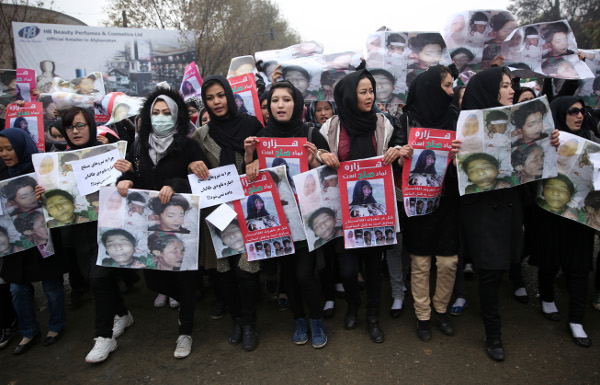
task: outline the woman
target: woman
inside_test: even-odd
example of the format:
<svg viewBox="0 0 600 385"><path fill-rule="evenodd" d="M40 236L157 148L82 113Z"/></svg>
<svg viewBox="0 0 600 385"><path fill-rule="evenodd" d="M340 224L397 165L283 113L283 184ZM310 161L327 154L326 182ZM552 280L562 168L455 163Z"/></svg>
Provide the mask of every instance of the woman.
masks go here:
<svg viewBox="0 0 600 385"><path fill-rule="evenodd" d="M24 131L31 137L34 142L37 142L37 135L32 135L28 128L28 121L23 116L16 118L13 125L14 128L20 129Z"/></svg>
<svg viewBox="0 0 600 385"><path fill-rule="evenodd" d="M308 325L303 307L303 299L308 306L309 312L312 344L314 348L323 348L327 342L327 337L322 321L322 309L319 284L315 274L316 262L316 253L308 251L307 243L303 241L294 243L296 253L281 257L281 265L286 286L289 304L294 314L296 328L292 339L295 344L305 344L308 340ZM274 84L269 93L268 106L270 118L265 128L256 135L245 139L245 160L247 164L246 173L251 181L257 178L259 171L258 160L252 160L256 145L259 141L258 137L292 138L294 137L307 138L311 136L312 143L308 141L304 146L308 151L308 161L311 168L321 166L316 157L317 148L327 148L327 142L320 134L309 125L302 121L302 116L304 109L304 99L300 91L289 82L285 81Z"/></svg>
<svg viewBox="0 0 600 385"><path fill-rule="evenodd" d="M337 114L337 109L334 102L328 101L312 101L309 107L308 111L308 115L310 120L315 126L315 127L319 128L329 119L333 116Z"/></svg>
<svg viewBox="0 0 600 385"><path fill-rule="evenodd" d="M553 321L560 321L560 316L554 300L554 281L560 268L566 277L569 296L568 324L571 335L575 343L580 346L589 347L592 342L583 329L583 319L588 288L589 272L593 270L592 266L594 239L594 229L572 220L565 219L536 206L532 214L532 245L533 245L530 262L538 267L538 282L543 315ZM556 127L560 130L590 140L595 129L595 125L590 116L585 113L583 100L575 96L562 96L554 99L550 105ZM568 242L563 241L568 238Z"/></svg>
<svg viewBox="0 0 600 385"><path fill-rule="evenodd" d="M337 169L340 161L357 160L381 155L385 165L395 162L401 155L400 148L391 139L395 137L391 123L381 114L374 113L373 106L375 102L376 84L372 75L367 70L360 70L345 76L334 88L334 98L339 113L322 126L320 132L327 139L331 152L319 149L317 158L330 167ZM367 322L372 341L382 343L385 338L379 323L381 284L381 255L383 248L369 248L365 250L342 250L342 246L339 242L336 247L342 254L340 258L340 274L345 291L348 307L344 320L345 329L354 329L357 324L357 316L360 300L358 277L360 257L364 258L367 276Z"/></svg>
<svg viewBox="0 0 600 385"><path fill-rule="evenodd" d="M202 99L210 117L209 123L199 128L193 136L208 158L208 163L211 168L234 164L239 174L243 174L245 170L244 155L244 141L247 137L255 135L263 128L262 124L254 117L238 111L230 85L224 77L216 75L207 77L202 86ZM258 280L259 262L249 262L245 253L227 258L222 258L217 260L208 228L202 220L201 235L202 239L200 256L205 259L199 262L207 270L217 268L217 303L210 314L212 318L222 318L221 302L226 300L235 325L228 340L233 346L243 342L243 347L247 352L256 349L258 342L256 331L256 297L258 290ZM196 164L192 164L189 169L198 176L202 174ZM207 216L214 209L204 209L201 216Z"/></svg>
<svg viewBox="0 0 600 385"><path fill-rule="evenodd" d="M208 177L208 170L204 163L206 157L195 141L186 136L189 130L189 119L186 104L178 92L168 89L157 88L149 94L141 109L141 128L134 148L128 155L128 160L134 164L119 180L117 187L122 196L126 198L129 188L138 188L159 191L158 199L164 209L161 213L172 210L180 217L184 208L177 203L181 198L174 193L190 193L191 189L187 177L189 164L198 161L197 167L204 169L203 177ZM195 308L196 271L177 272L146 270L144 272L146 283L151 290L164 294L178 301L180 305L178 336L174 358L186 358L191 353L193 323ZM190 231L181 227L182 222L178 219L171 223L161 223L160 228L168 233Z"/></svg>
<svg viewBox="0 0 600 385"><path fill-rule="evenodd" d="M513 99L513 104L515 104L535 99L537 97L534 90L530 88L526 87L522 87L515 91L515 93Z"/></svg>
<svg viewBox="0 0 600 385"><path fill-rule="evenodd" d="M239 112L242 113L246 113L247 115L248 111L246 107L245 107L243 98L238 94L234 94L234 98Z"/></svg>
<svg viewBox="0 0 600 385"><path fill-rule="evenodd" d="M437 269L437 275L433 305L441 331L447 335L454 335L454 329L447 314L447 310L455 280L458 260L459 241L458 226L458 192L456 167L449 166L443 185L439 206L428 215L408 217L403 209L399 208L404 244L411 256L411 285L417 319L417 336L424 341L429 341L431 337L430 321L431 311L429 286L431 264L434 256ZM453 103L452 75L449 68L445 66L434 66L416 78L409 91L405 113L401 118L403 143L407 158L411 157L414 150L406 141L410 127L423 127L455 131L458 112ZM424 150L420 154L413 172L436 174L435 165L435 153L430 150Z"/></svg>
<svg viewBox="0 0 600 385"><path fill-rule="evenodd" d="M51 345L58 341L62 335L66 319L64 303L64 294L62 274L66 272L66 262L61 254L56 254L43 259L37 248L34 247L17 253L2 257L3 262L0 273L0 277L10 284L14 309L17 315L19 331L23 338L14 351L15 356L26 352L41 335L39 326L36 320L34 301L34 289L31 283L41 281L43 289L47 297L50 316L47 334L43 341L43 345ZM24 131L14 128L7 128L0 133L0 156L8 168L9 177L13 178L22 175L34 172L31 155L38 152L35 144ZM9 241L7 236L3 245Z"/></svg>

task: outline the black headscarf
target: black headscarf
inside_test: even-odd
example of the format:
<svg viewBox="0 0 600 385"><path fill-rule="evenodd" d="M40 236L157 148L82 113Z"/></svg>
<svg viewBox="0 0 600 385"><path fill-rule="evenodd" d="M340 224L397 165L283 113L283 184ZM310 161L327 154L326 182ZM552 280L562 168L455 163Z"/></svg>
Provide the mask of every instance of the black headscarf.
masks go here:
<svg viewBox="0 0 600 385"><path fill-rule="evenodd" d="M357 87L361 79L366 78L370 80L375 96L376 94L376 83L372 75L366 70L360 70L347 75L340 80L335 87L334 92L334 100L336 104L340 121L350 138L350 160L361 159L376 156L376 150L373 145L372 138L377 126L377 116L374 110L367 112L358 111L358 102ZM372 99L374 104L375 98Z"/></svg>
<svg viewBox="0 0 600 385"><path fill-rule="evenodd" d="M462 110L483 109L502 106L498 100L498 96L502 79L507 70L506 67L492 67L473 76L469 81L464 94L462 104Z"/></svg>
<svg viewBox="0 0 600 385"><path fill-rule="evenodd" d="M75 107L72 108L85 115L85 118L88 124L89 134L89 139L87 143L83 145L79 146L73 144L70 140L67 134L66 129L66 124L64 120L64 116L70 111L70 109L66 111L63 115L63 123L60 128L57 127L63 136L69 148L74 150L77 149L82 149L103 144L97 140L97 128L96 123L94 118L94 114L91 109Z"/></svg>
<svg viewBox="0 0 600 385"><path fill-rule="evenodd" d="M260 218L270 215L266 209L264 205L264 200L258 195L250 195L247 200L247 220ZM259 210L257 210L255 203L258 200L263 202L263 207Z"/></svg>
<svg viewBox="0 0 600 385"><path fill-rule="evenodd" d="M411 173L418 173L438 175L435 168L435 162L433 165L427 166L427 157L432 155L435 161L436 158L435 152L432 150L426 149L421 152L418 158L415 167Z"/></svg>
<svg viewBox="0 0 600 385"><path fill-rule="evenodd" d="M373 189L369 181L365 180L360 180L355 184L353 192L353 199L350 205L357 205L364 204L377 203L373 196ZM368 186L371 190L371 194L367 197L364 196L363 188Z"/></svg>
<svg viewBox="0 0 600 385"><path fill-rule="evenodd" d="M224 117L219 117L215 116L211 109L207 106L207 110L210 116L210 120L208 124L210 137L221 147L220 160L220 165L224 165L235 164L235 152L244 155L244 141L247 137L254 136L262 129L262 124L253 116L245 114L239 112L229 83L223 76L217 75L212 75L205 79L201 90L202 100L206 102L206 89L211 86L216 82L222 86L226 94L228 109L228 114Z"/></svg>
<svg viewBox="0 0 600 385"><path fill-rule="evenodd" d="M33 167L31 155L39 152L36 145L28 134L23 130L15 128L8 128L1 131L0 135L8 139L16 154L19 161L17 165L8 168L8 173L10 177L15 177L33 171Z"/></svg>
<svg viewBox="0 0 600 385"><path fill-rule="evenodd" d="M320 101L314 100L316 101L312 101L308 109L308 116L310 120L315 126L315 127L319 128L323 125L317 121L316 114L316 104ZM334 101L323 101L329 103L332 109L333 113L333 115L338 115L337 108Z"/></svg>
<svg viewBox="0 0 600 385"><path fill-rule="evenodd" d="M591 117L587 113L583 113L584 117L580 130L576 131L571 131L566 124L567 112L572 105L578 102L580 102L584 108L585 106L584 100L576 96L562 96L554 99L550 104L550 108L555 125L555 128L561 131L568 132L586 139L591 139L591 132L594 131L594 124Z"/></svg>
<svg viewBox="0 0 600 385"><path fill-rule="evenodd" d="M269 119L265 128L261 133L261 136L268 137L306 137L307 132L307 128L302 120L302 116L304 111L304 99L300 91L288 82L277 82L270 90L268 96L267 108L269 113ZM294 109L290 120L285 122L278 121L273 113L271 109L271 101L274 90L284 88L292 91L292 96L294 103Z"/></svg>
<svg viewBox="0 0 600 385"><path fill-rule="evenodd" d="M408 93L407 100L404 110L408 117L418 122L425 128L441 129L454 131L456 126L457 112L452 105L453 97L447 94L441 87L441 66L437 65L431 67L425 72L417 76L412 83Z"/></svg>

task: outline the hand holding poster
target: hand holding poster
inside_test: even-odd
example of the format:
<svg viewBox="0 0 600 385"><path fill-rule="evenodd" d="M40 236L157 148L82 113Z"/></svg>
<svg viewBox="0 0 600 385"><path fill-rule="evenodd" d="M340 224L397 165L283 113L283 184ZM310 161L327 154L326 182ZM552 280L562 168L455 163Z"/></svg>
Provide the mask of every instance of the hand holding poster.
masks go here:
<svg viewBox="0 0 600 385"><path fill-rule="evenodd" d="M256 145L256 149L259 161L259 167L262 169L284 165L287 169L288 180L295 194L296 190L294 182L292 178L293 176L303 172L308 171L308 149L304 146L307 142L307 138L258 138L258 142Z"/></svg>
<svg viewBox="0 0 600 385"><path fill-rule="evenodd" d="M246 113L257 118L260 122L264 124L255 80L253 74L248 74L229 78L228 80L232 89L237 107L239 112Z"/></svg>
<svg viewBox="0 0 600 385"><path fill-rule="evenodd" d="M189 174L188 178L191 187L192 193L200 196L200 209L236 200L243 199L245 195L241 184L239 175L234 164L210 169L209 179L204 180L199 178L194 174Z"/></svg>
<svg viewBox="0 0 600 385"><path fill-rule="evenodd" d="M121 174L114 166L115 162L119 159L123 159L120 155L119 150L115 148L106 153L101 154L70 162L75 178L80 195L87 195L98 191L101 186L105 186L116 181Z"/></svg>
<svg viewBox="0 0 600 385"><path fill-rule="evenodd" d="M452 142L455 138L455 132L435 129L417 128L411 128L408 142L414 149L412 158L405 160L402 175L403 197L406 216L424 215L430 213L438 207L446 172L451 159Z"/></svg>
<svg viewBox="0 0 600 385"><path fill-rule="evenodd" d="M25 102L23 106L19 106L16 104L11 104L7 106L6 115L5 128L13 127L25 131L36 144L39 151L45 151L44 120L43 107L42 103L36 102Z"/></svg>
<svg viewBox="0 0 600 385"><path fill-rule="evenodd" d="M477 110L461 111L457 125L457 139L463 140L457 159L457 167L459 175L459 195L513 187L524 183L556 176L556 150L551 144L550 138L555 125L545 96L511 106Z"/></svg>
<svg viewBox="0 0 600 385"><path fill-rule="evenodd" d="M186 66L181 86L180 91L183 96L185 100L192 97L201 97L201 87L203 83L200 73L197 66L194 61Z"/></svg>
<svg viewBox="0 0 600 385"><path fill-rule="evenodd" d="M16 96L17 100L23 100L27 102L36 102L36 97L31 95L31 90L36 89L35 76L35 71L31 70L32 69L17 68L17 72L16 85L17 92Z"/></svg>
<svg viewBox="0 0 600 385"><path fill-rule="evenodd" d="M396 202L391 164L384 167L381 157L372 158L341 163L338 172L340 183L341 201L345 247L347 249L379 246L385 244L396 244L395 230L397 221L396 214Z"/></svg>

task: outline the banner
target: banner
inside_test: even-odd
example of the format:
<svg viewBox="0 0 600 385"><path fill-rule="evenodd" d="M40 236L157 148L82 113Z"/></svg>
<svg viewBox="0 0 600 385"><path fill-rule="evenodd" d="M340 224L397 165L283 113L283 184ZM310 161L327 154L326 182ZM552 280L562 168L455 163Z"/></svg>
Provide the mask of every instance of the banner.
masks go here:
<svg viewBox="0 0 600 385"><path fill-rule="evenodd" d="M532 181L553 177L557 175L556 161L557 157L556 151L549 141L554 130L554 124L546 96L538 98L510 106L478 110L461 111L457 124L457 139L462 139L462 146L457 158L458 181L460 195L512 187Z"/></svg>
<svg viewBox="0 0 600 385"><path fill-rule="evenodd" d="M282 49L256 52L254 56L257 61L262 61L263 73L266 75L268 83L273 83L272 75L275 68L283 62L302 57L314 56L323 53L323 45L315 41L306 42L290 46Z"/></svg>
<svg viewBox="0 0 600 385"><path fill-rule="evenodd" d="M53 79L57 77L68 79L85 77L95 72L101 72L107 92L121 92L131 95L145 95L150 92L158 81L167 81L173 89L178 89L187 64L195 60L195 37L192 33L173 30L156 30L128 28L91 27L87 26L12 22L17 67L35 69L38 89L43 93L48 93Z"/></svg>
<svg viewBox="0 0 600 385"><path fill-rule="evenodd" d="M5 129L10 127L20 129L26 132L36 144L38 150L42 152L45 151L44 119L43 104L38 102L25 102L23 106L19 106L16 104L9 104L6 111Z"/></svg>
<svg viewBox="0 0 600 385"><path fill-rule="evenodd" d="M396 212L396 199L391 165L383 166L382 157L352 161L342 162L338 171L340 189L345 247L347 249L379 246L385 244L397 244L395 230L397 221Z"/></svg>
<svg viewBox="0 0 600 385"><path fill-rule="evenodd" d="M194 61L186 66L181 86L180 91L184 98L186 100L192 97L196 97L201 98L201 87L203 83L200 73L197 66Z"/></svg>
<svg viewBox="0 0 600 385"><path fill-rule="evenodd" d="M36 97L31 95L31 90L36 89L35 77L35 73L32 69L17 68L16 88L17 92L16 97L17 100L23 100L27 102L36 102Z"/></svg>
<svg viewBox="0 0 600 385"><path fill-rule="evenodd" d="M256 83L253 74L249 74L233 77L228 79L233 92L235 101L239 112L245 113L249 115L254 116L264 125Z"/></svg>
<svg viewBox="0 0 600 385"><path fill-rule="evenodd" d="M189 174L188 179L191 187L192 193L200 196L200 209L236 200L243 199L245 196L236 167L234 164L210 169L209 174L209 178L205 180L199 178L194 174Z"/></svg>
<svg viewBox="0 0 600 385"><path fill-rule="evenodd" d="M129 189L126 199L122 197L115 187L102 187L99 194L98 245L97 265L110 267L175 271L198 270L199 217L200 219L199 200L198 196L187 194L174 194L166 204L161 203L157 191Z"/></svg>
<svg viewBox="0 0 600 385"><path fill-rule="evenodd" d="M287 178L295 195L297 193L292 177L300 173L306 172L309 168L308 163L308 150L304 146L307 142L307 138L260 138L256 146L260 169L282 165L287 168Z"/></svg>
<svg viewBox="0 0 600 385"><path fill-rule="evenodd" d="M428 214L434 211L438 206L447 169L451 161L452 142L457 134L451 131L421 128L411 128L408 142L414 149L412 158L405 158L402 174L402 188L405 212L408 217Z"/></svg>

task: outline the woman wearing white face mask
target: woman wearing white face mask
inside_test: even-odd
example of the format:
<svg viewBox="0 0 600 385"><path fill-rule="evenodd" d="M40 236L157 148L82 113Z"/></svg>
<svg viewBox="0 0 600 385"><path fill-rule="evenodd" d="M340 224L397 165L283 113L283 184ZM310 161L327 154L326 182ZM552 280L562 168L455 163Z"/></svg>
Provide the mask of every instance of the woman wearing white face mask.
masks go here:
<svg viewBox="0 0 600 385"><path fill-rule="evenodd" d="M133 163L133 171L124 173L117 185L119 192L125 197L129 188L136 188L160 191L159 198L163 204L169 202L174 193L190 193L191 189L187 178L188 171L187 166L196 161L197 167L202 168L204 178L208 177L205 154L194 140L186 137L189 127L188 110L182 97L175 91L163 89L157 89L147 97L141 111L141 126L138 137L127 159ZM179 322L179 336L174 356L178 358L186 357L191 351L193 320L195 308L195 293L196 271L166 271L144 270L145 280L149 288L175 299L180 303Z"/></svg>

